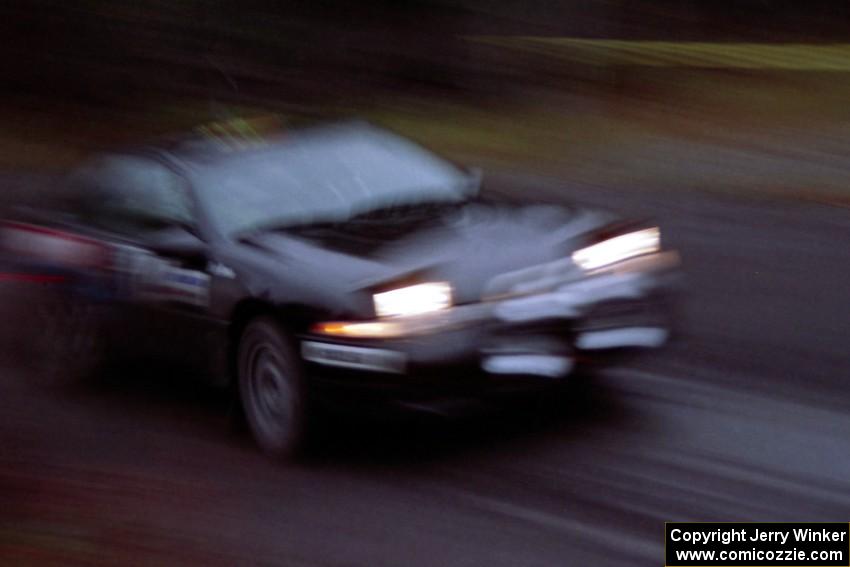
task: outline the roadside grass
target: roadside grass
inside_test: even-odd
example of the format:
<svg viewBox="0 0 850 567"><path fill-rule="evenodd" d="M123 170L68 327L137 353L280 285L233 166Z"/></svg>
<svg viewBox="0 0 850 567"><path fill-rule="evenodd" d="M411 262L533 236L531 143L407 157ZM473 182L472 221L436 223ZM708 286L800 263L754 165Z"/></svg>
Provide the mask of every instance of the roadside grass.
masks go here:
<svg viewBox="0 0 850 567"><path fill-rule="evenodd" d="M561 177L566 181L638 190L711 191L781 196L849 203L850 145L850 73L717 71L676 69L626 69L603 85L574 83L556 88L514 89L499 102L463 103L446 100L409 97L384 97L379 103L346 108L309 108L310 115L355 114L393 129L455 159L480 166L532 170ZM285 120L304 114L303 109L212 106L208 103L189 100L156 101L129 105L121 111L107 111L70 103L59 105L21 99L0 107L0 168L66 168L99 149L134 143L224 117L255 116L270 112L282 113Z"/></svg>
<svg viewBox="0 0 850 567"><path fill-rule="evenodd" d="M375 111L369 116L430 146L481 164L536 170L581 183L638 190L713 191L808 199L850 204L850 106L846 102L850 93L850 73L754 73L735 71L652 70L624 71L618 88L578 94L564 92L527 93L522 102L491 108L474 108L425 103L390 106Z"/></svg>

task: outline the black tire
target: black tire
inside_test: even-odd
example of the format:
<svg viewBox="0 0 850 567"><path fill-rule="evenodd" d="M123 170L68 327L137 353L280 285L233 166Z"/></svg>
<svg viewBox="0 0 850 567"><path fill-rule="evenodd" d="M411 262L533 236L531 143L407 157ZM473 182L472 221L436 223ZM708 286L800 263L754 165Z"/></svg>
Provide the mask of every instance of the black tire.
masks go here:
<svg viewBox="0 0 850 567"><path fill-rule="evenodd" d="M238 384L241 403L247 424L256 442L267 455L279 459L287 459L296 455L303 445L306 427L306 394L302 367L291 338L271 317L258 317L247 325L240 338L237 357Z"/></svg>

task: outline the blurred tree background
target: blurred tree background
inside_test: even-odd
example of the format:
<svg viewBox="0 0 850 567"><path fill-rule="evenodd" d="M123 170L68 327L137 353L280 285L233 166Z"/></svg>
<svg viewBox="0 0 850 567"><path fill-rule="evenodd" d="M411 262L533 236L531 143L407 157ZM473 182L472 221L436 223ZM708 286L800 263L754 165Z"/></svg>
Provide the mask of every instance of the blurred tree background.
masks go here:
<svg viewBox="0 0 850 567"><path fill-rule="evenodd" d="M0 3L0 35L5 40L0 62L0 167L67 166L96 149L130 143L211 120L270 112L290 117L322 117L359 114L398 129L461 159L554 166L577 181L632 186L801 190L844 194L844 166L837 158L850 150L850 111L846 102L850 89L850 4L844 0L663 0L375 0L371 2L246 0L34 0ZM695 55L692 66L675 43L664 45L662 55L641 53L644 41L705 42L710 56ZM750 45L769 44L785 51L762 53ZM568 43L540 43L526 38L561 38ZM603 40L624 40L613 47ZM575 44L576 39L602 43Z"/></svg>
<svg viewBox="0 0 850 567"><path fill-rule="evenodd" d="M356 101L397 90L434 91L446 96L506 96L517 82L548 80L570 70L546 68L547 60L531 66L521 54L507 50L482 49L468 38L491 35L558 36L584 38L772 42L842 41L847 40L850 2L817 0L534 0L497 3L486 0L374 0L369 2L233 0L39 0L3 3L0 9L0 31L5 43L2 59L5 92L74 99L97 104L119 105L145 96L180 95L262 104Z"/></svg>

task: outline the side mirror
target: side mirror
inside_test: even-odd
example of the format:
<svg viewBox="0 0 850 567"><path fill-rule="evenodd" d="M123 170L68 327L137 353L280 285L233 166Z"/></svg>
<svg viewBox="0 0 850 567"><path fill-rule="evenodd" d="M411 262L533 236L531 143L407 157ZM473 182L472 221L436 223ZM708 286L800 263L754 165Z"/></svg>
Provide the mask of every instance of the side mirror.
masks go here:
<svg viewBox="0 0 850 567"><path fill-rule="evenodd" d="M152 234L148 241L148 245L152 251L158 254L179 258L185 260L197 260L205 258L206 244L188 228L176 224L159 230Z"/></svg>
<svg viewBox="0 0 850 567"><path fill-rule="evenodd" d="M466 169L468 176L468 184L469 190L472 195L477 195L480 191L483 178L483 169L479 167L469 167Z"/></svg>

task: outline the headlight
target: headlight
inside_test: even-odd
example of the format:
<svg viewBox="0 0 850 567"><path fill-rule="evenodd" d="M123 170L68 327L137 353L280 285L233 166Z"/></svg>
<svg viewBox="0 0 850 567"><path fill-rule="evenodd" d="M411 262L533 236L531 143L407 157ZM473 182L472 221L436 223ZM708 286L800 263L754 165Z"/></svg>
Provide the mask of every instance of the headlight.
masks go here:
<svg viewBox="0 0 850 567"><path fill-rule="evenodd" d="M445 309L451 306L452 301L450 284L446 282L430 282L374 294L373 298L376 313L378 317L386 317L407 316L428 313Z"/></svg>
<svg viewBox="0 0 850 567"><path fill-rule="evenodd" d="M657 226L608 239L588 247L573 252L572 259L578 266L585 270L592 270L607 266L633 257L660 251L660 232Z"/></svg>

